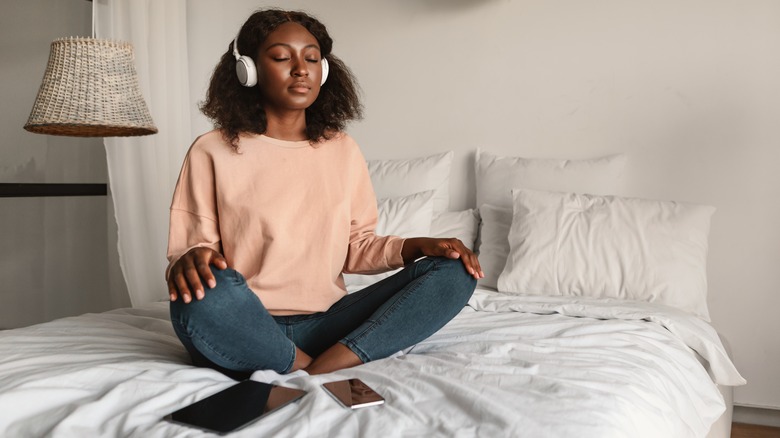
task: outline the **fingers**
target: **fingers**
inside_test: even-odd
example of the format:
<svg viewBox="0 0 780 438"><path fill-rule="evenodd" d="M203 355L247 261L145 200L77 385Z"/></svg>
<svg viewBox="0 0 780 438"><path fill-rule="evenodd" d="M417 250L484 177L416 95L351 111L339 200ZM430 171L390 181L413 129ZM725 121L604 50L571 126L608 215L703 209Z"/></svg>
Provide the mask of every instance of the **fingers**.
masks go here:
<svg viewBox="0 0 780 438"><path fill-rule="evenodd" d="M184 275L188 284L190 288L194 294L196 299L202 299L204 295L201 278L200 276L194 260L189 259L187 264L184 270Z"/></svg>
<svg viewBox="0 0 780 438"><path fill-rule="evenodd" d="M212 260L213 257L211 252L200 251L195 253L195 259L194 264L199 276L198 283L200 283L200 277L207 284L209 288L214 288L216 285L216 280L211 271L209 264Z"/></svg>
<svg viewBox="0 0 780 438"><path fill-rule="evenodd" d="M219 253L215 251L211 251L211 263L219 269L222 270L226 269L228 266L226 259ZM209 286L213 288L215 286Z"/></svg>
<svg viewBox="0 0 780 438"><path fill-rule="evenodd" d="M462 250L465 246L457 238L432 238L428 240L431 248L423 251L423 255L438 256L453 259L461 258Z"/></svg>
<svg viewBox="0 0 780 438"><path fill-rule="evenodd" d="M203 282L210 288L216 287L216 280L210 268L211 263L220 270L228 268L226 260L221 254L209 248L194 248L178 260L171 270L168 282L168 288L171 301L176 301L180 295L184 303L190 303L193 298L200 300L205 297Z"/></svg>
<svg viewBox="0 0 780 438"><path fill-rule="evenodd" d="M447 256L454 259L460 258L462 261L467 272L476 279L484 278L484 274L483 272L477 256L458 239L447 239L449 248Z"/></svg>
<svg viewBox="0 0 780 438"><path fill-rule="evenodd" d="M171 301L176 301L176 300L178 296L178 290L173 280L169 277L168 281L167 282L169 292L170 300Z"/></svg>
<svg viewBox="0 0 780 438"><path fill-rule="evenodd" d="M176 270L178 271L172 274L173 281L177 289L179 294L184 302L187 303L191 302L192 298L192 294L189 288L184 274L180 270Z"/></svg>
<svg viewBox="0 0 780 438"><path fill-rule="evenodd" d="M455 250L447 250L446 254L444 254L445 257L453 259L457 259L461 257L460 253Z"/></svg>
<svg viewBox="0 0 780 438"><path fill-rule="evenodd" d="M464 259L468 259L467 270L469 266L472 271L468 271L474 276L475 279L480 279L485 277L478 259L478 256L470 250L466 249L467 253ZM466 261L463 262L466 263Z"/></svg>

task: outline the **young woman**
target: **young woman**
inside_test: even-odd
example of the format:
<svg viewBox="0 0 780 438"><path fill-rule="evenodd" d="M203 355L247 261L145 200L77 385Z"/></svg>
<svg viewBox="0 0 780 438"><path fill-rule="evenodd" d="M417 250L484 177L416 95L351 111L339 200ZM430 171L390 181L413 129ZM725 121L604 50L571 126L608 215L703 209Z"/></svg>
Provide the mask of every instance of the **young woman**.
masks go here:
<svg viewBox="0 0 780 438"><path fill-rule="evenodd" d="M356 143L343 130L347 121L361 117L356 85L348 68L331 53L332 41L324 25L306 13L263 9L249 18L215 69L202 111L214 121L216 129L197 138L186 156L173 197L170 220L167 278L173 327L196 365L215 368L229 375L243 376L256 370L269 369L284 373L302 369L311 374L328 372L383 358L427 338L454 317L465 305L482 273L477 257L457 239L408 238L375 235L377 207L365 161ZM346 294L342 273L376 273L404 266L399 273L353 294Z"/></svg>

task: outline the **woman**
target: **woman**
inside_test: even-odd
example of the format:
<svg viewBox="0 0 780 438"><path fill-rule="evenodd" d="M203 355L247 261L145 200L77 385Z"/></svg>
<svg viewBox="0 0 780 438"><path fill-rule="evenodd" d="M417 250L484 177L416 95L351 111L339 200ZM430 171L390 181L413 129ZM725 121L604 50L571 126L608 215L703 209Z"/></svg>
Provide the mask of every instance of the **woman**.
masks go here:
<svg viewBox="0 0 780 438"><path fill-rule="evenodd" d="M477 257L457 239L404 238L374 235L377 219L376 201L364 159L357 145L343 130L347 121L361 117L353 75L331 51L332 42L324 25L305 13L263 9L250 17L216 67L202 111L214 121L216 129L198 138L187 153L176 188L171 208L167 278L173 327L196 365L211 367L233 376L245 376L255 370L270 369L283 374L301 369L311 374L325 373L386 357L435 333L464 307L482 273ZM341 273L378 273L404 266L402 271L359 292L347 295Z"/></svg>

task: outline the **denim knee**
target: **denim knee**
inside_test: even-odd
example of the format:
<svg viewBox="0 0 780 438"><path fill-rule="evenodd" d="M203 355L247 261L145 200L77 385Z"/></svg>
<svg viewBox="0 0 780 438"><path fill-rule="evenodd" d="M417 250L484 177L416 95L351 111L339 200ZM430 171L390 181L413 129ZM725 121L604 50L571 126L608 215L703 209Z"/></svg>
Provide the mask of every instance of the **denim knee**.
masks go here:
<svg viewBox="0 0 780 438"><path fill-rule="evenodd" d="M211 267L212 272L216 280L216 286L210 289L204 285L205 295L203 299L185 303L181 298L170 303L170 313L175 332L188 350L197 350L193 357L201 355L211 362L225 369L243 371L262 369L272 369L278 372L286 372L292 366L295 356L295 348L291 341L284 335L258 298L247 286L244 278L236 271L232 269L221 270Z"/></svg>
<svg viewBox="0 0 780 438"><path fill-rule="evenodd" d="M449 301L465 305L468 301L476 288L477 280L468 272L460 259L453 259L442 257L429 257L419 261L427 265L422 268L430 271L430 269L434 270L437 276L437 283L443 286L431 289L442 295Z"/></svg>
<svg viewBox="0 0 780 438"><path fill-rule="evenodd" d="M459 313L467 303L476 286L476 279L467 272L461 260L438 257L429 257L420 260L408 268L410 281L382 306L367 320L339 342L350 348L363 362L382 358L425 339L440 329Z"/></svg>
<svg viewBox="0 0 780 438"><path fill-rule="evenodd" d="M193 300L189 303L185 303L180 295L176 301L172 301L170 307L171 317L185 327L192 316L198 318L204 316L218 320L221 316L219 311L229 311L236 304L230 303L231 294L220 294L221 291L234 287L240 274L236 271L229 268L221 270L210 265L211 271L215 278L216 284L215 288L210 288L206 283L202 281L203 290L205 291L205 297L201 300L197 300L193 295Z"/></svg>

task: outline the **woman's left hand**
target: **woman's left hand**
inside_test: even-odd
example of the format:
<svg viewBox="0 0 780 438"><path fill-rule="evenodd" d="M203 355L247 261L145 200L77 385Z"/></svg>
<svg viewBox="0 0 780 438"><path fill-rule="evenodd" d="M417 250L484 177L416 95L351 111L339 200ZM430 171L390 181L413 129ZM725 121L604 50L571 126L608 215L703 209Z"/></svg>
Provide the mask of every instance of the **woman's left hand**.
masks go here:
<svg viewBox="0 0 780 438"><path fill-rule="evenodd" d="M433 256L446 257L452 259L461 259L467 272L476 279L480 279L484 277L477 255L470 250L458 238L421 238L409 238L404 240L404 244L402 250L402 256L405 263L409 263L423 256Z"/></svg>

